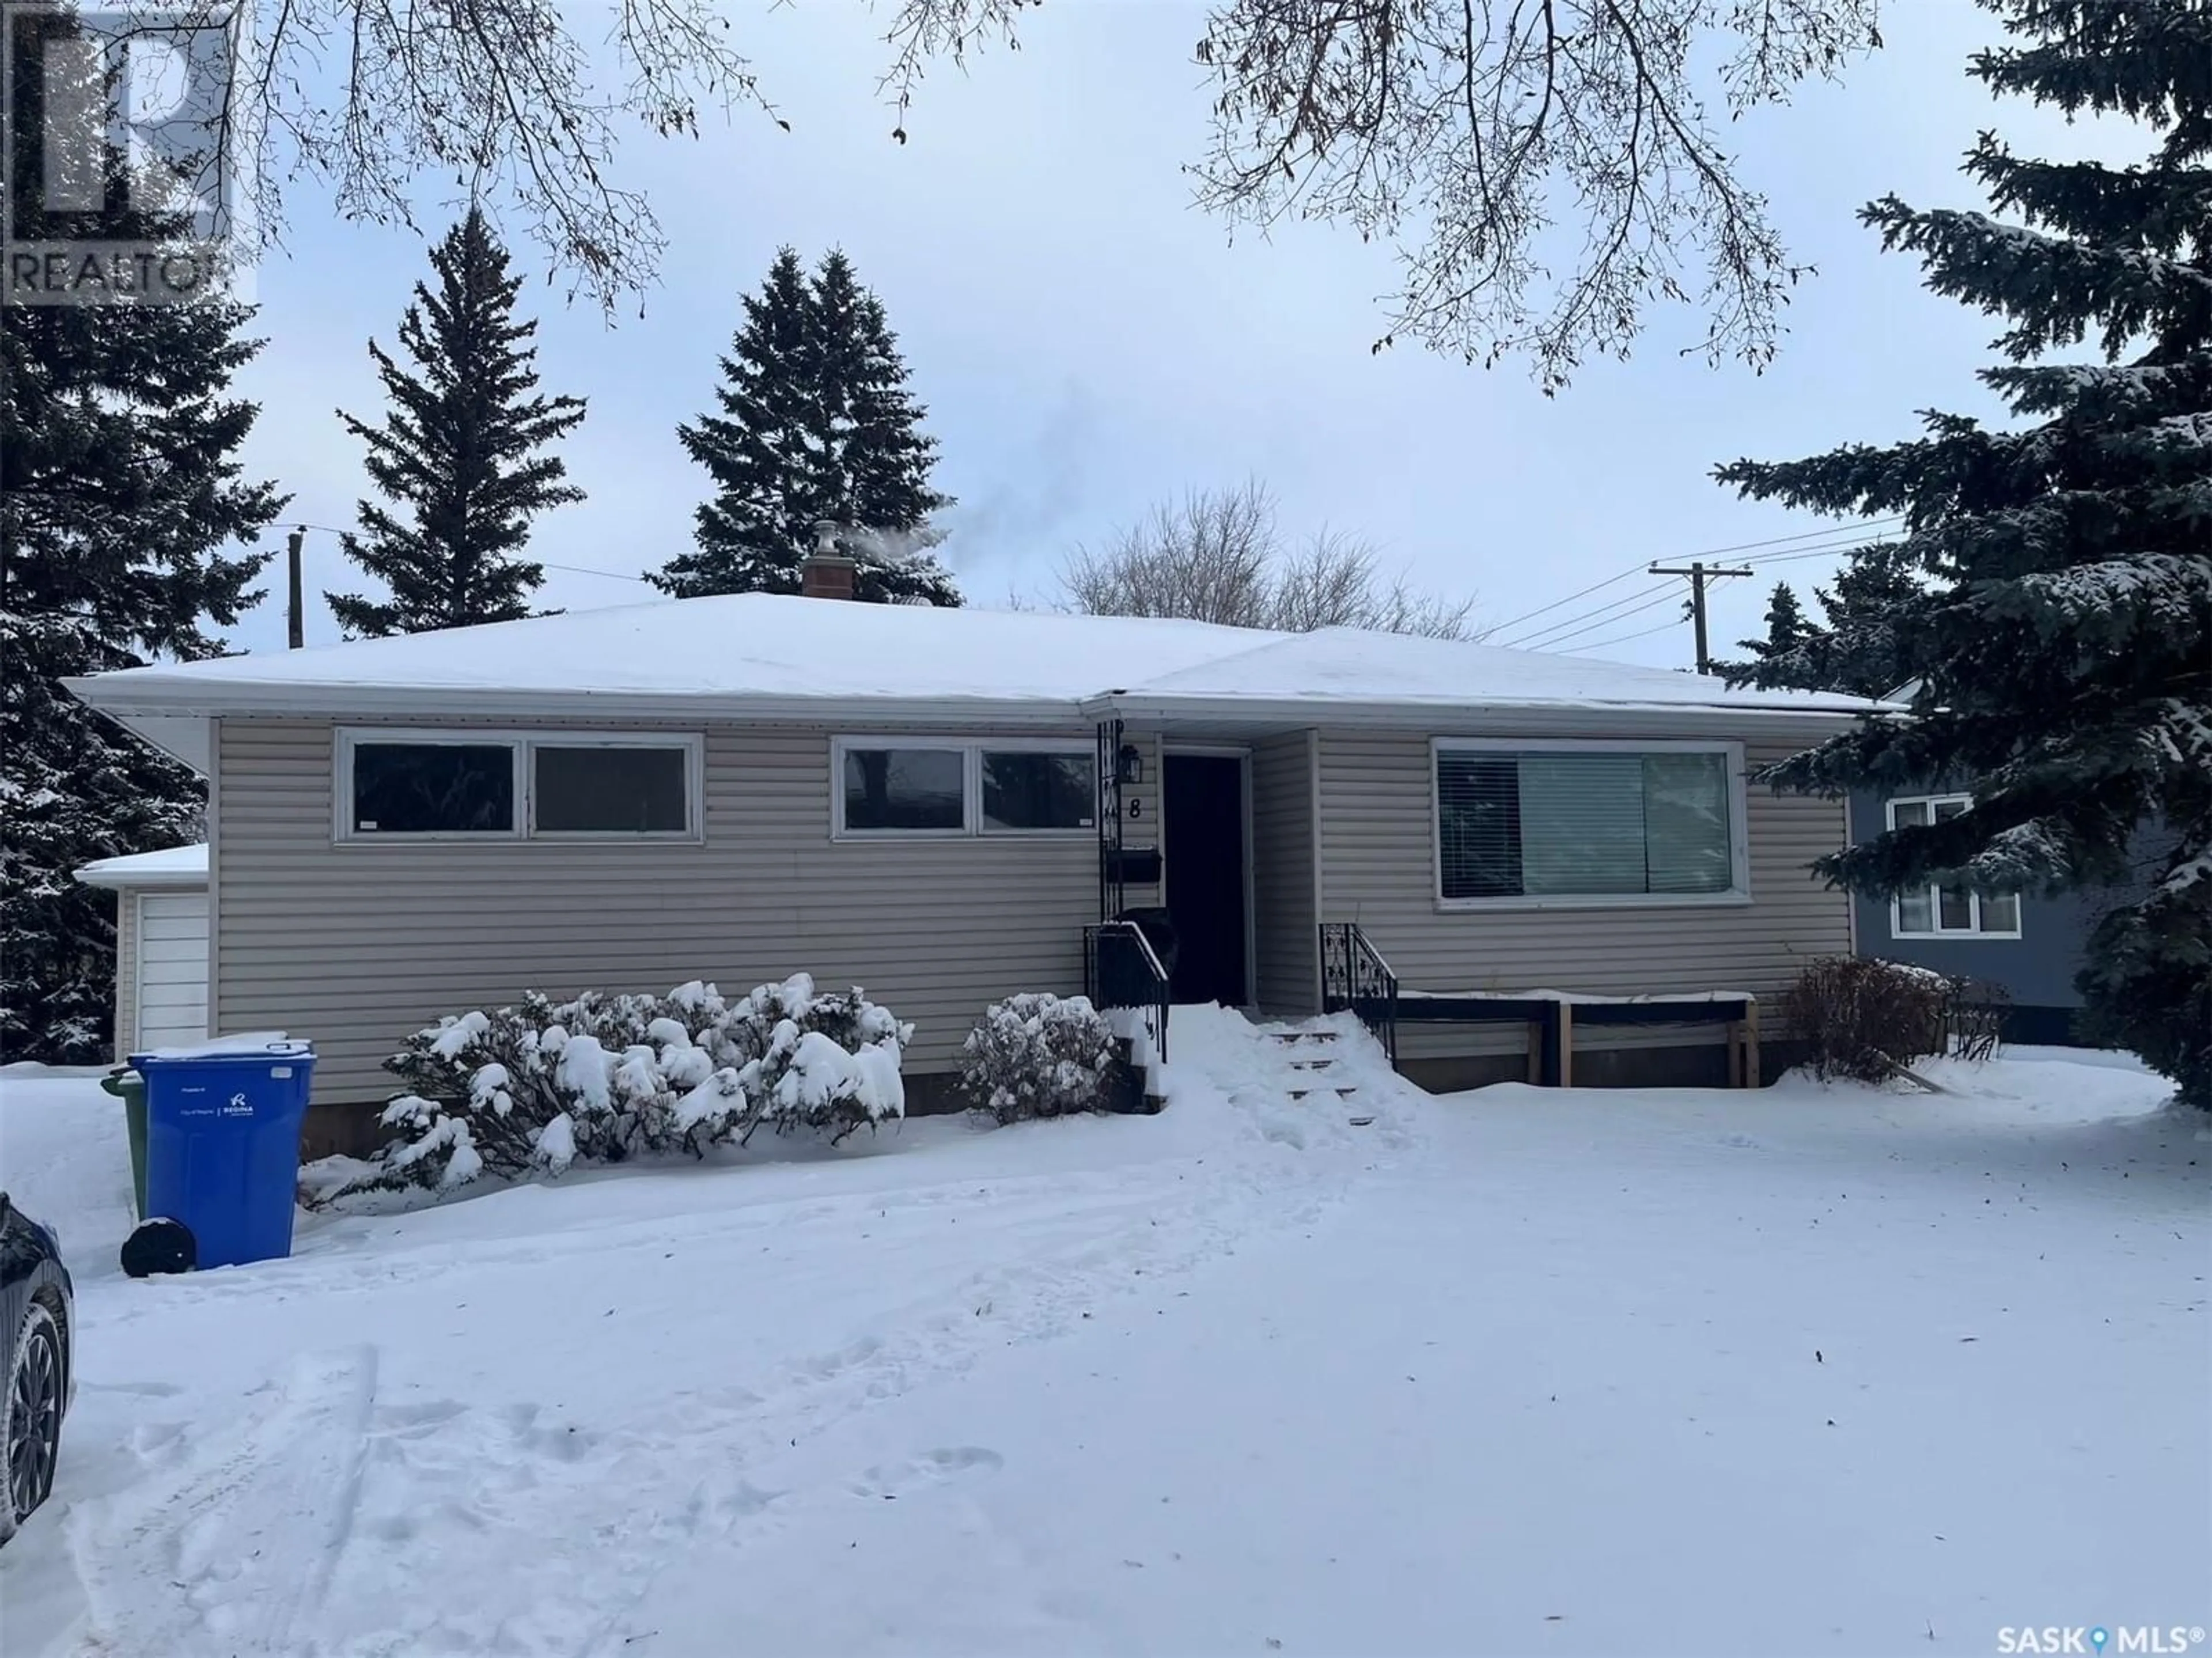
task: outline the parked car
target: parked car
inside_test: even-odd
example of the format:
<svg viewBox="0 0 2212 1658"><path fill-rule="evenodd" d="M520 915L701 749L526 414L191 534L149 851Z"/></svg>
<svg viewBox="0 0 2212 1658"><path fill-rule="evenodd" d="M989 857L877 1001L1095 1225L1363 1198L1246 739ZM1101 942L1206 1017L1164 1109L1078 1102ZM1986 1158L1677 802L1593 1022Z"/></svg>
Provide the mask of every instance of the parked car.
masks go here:
<svg viewBox="0 0 2212 1658"><path fill-rule="evenodd" d="M0 1399L0 1450L4 1450L4 1489L0 1489L0 1543L4 1543L52 1491L64 1418L73 1396L72 1356L74 1335L73 1289L54 1232L22 1214L3 1192L0 1192L0 1376L6 1388Z"/></svg>

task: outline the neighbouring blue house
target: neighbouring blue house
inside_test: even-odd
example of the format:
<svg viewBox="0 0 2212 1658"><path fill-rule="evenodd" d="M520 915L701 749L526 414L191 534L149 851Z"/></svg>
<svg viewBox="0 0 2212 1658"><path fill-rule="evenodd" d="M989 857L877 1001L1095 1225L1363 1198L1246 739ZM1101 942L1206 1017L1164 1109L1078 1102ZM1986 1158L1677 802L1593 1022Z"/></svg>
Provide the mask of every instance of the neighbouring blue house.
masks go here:
<svg viewBox="0 0 2212 1658"><path fill-rule="evenodd" d="M1887 900L1861 895L1854 899L1857 953L1992 982L2007 991L2013 1003L2003 1029L2008 1042L2064 1045L2078 1041L2071 1027L2082 1000L2074 984L2086 941L2103 914L2130 897L2126 889L2099 889L2050 899L2027 896L1984 898L1961 889L1929 886ZM1893 828L1939 820L1965 809L1970 798L1961 792L1933 789L1888 796L1859 790L1850 799L1850 829L1855 843Z"/></svg>

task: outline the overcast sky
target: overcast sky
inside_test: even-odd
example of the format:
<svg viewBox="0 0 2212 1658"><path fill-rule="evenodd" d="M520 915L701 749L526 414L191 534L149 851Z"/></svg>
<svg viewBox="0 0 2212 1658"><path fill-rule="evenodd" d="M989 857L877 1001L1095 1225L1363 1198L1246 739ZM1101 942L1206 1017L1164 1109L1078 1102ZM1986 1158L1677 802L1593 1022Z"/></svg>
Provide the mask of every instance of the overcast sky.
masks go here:
<svg viewBox="0 0 2212 1658"><path fill-rule="evenodd" d="M623 180L649 194L672 244L657 287L617 324L534 282L544 387L588 398L590 415L562 450L587 500L538 521L531 556L607 576L552 570L542 599L575 610L654 597L631 576L688 545L707 478L682 454L673 428L708 405L744 292L756 287L780 243L812 257L841 244L886 305L942 452L936 482L957 500L944 553L973 603L1049 596L1060 558L1183 488L1266 479L1291 531L1325 524L1364 534L1424 586L1475 595L1490 621L1506 622L1636 564L1804 531L1818 521L1736 501L1710 481L1715 463L1742 455L1780 459L1909 434L1919 407L1991 412L1972 378L1999 325L1922 290L1914 261L1881 253L1854 210L1888 190L1919 205L1979 204L1957 161L1984 125L2048 155L2086 147L2051 115L1990 98L1962 72L1968 52L1994 39L1990 18L1966 0L1916 0L1885 9L1887 46L1838 87L1820 86L1733 129L1794 254L1819 268L1796 292L1781 359L1763 375L1680 353L1701 336L1692 314L1658 311L1632 361L1588 365L1565 393L1547 400L1518 363L1485 372L1406 346L1372 355L1395 272L1389 252L1322 225L1237 240L1192 205L1182 166L1203 149L1208 91L1189 58L1203 18L1194 4L1073 0L1026 14L1021 49L933 75L899 145L874 88L886 56L871 14L855 3L768 11L746 25L765 86L794 130L743 112L695 141L638 137L622 155ZM422 241L405 230L338 225L309 186L293 197L289 248L259 273L264 352L241 380L263 409L245 459L295 496L284 522L348 526L366 475L333 410L380 410L365 341L391 343L411 283L428 269ZM1632 608L1660 585L1636 579L1503 634L1507 641L1620 599L1619 618L1558 642L1628 661L1684 665L1691 643L1669 607ZM1817 580L1829 560L1785 562L1716 592L1716 644L1755 629L1773 575ZM320 592L356 585L326 528L308 533L309 643L337 637ZM267 602L233 636L249 649L283 646L282 613ZM2148 146L2108 131L2096 147L2122 157ZM510 226L520 259L538 251Z"/></svg>

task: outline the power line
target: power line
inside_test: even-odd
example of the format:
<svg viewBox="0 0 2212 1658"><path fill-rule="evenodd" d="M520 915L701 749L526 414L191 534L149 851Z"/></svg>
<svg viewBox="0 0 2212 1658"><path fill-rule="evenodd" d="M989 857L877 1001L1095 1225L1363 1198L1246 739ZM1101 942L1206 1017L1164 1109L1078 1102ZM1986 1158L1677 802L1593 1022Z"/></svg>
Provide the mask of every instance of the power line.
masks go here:
<svg viewBox="0 0 2212 1658"><path fill-rule="evenodd" d="M1613 585L1641 572L1644 566L1639 562L1617 574L1600 581L1553 603L1496 625L1492 632L1502 632L1572 602L1576 599Z"/></svg>
<svg viewBox="0 0 2212 1658"><path fill-rule="evenodd" d="M1832 525L1805 531L1682 555L1683 559L1710 559L1767 548L1795 548L1791 551L1765 553L1742 562L1755 565L1827 555L1877 543L1887 536L1876 527L1902 523L1904 513L1875 516L1849 525ZM1526 623L1644 572L1646 564L1638 563L1552 602L1498 623L1491 630L1493 637L1510 632ZM1579 613L1522 636L1532 641L1601 615L1600 611ZM1796 543L1841 537L1844 538L1817 547L1795 549ZM1520 648L1542 648L1528 645L1515 645Z"/></svg>
<svg viewBox="0 0 2212 1658"><path fill-rule="evenodd" d="M543 568L568 573L599 576L609 579L650 584L649 579L644 576L572 566L541 560L536 560Z"/></svg>
<svg viewBox="0 0 2212 1658"><path fill-rule="evenodd" d="M646 576L569 565L540 559L530 561L540 564L542 568L574 574L599 576L612 580L651 584ZM295 528L305 530L312 530L331 535L342 536L355 533L331 526L295 520Z"/></svg>
<svg viewBox="0 0 2212 1658"><path fill-rule="evenodd" d="M1587 630L1585 624L1602 625L1650 598L1654 589L1649 586L1589 611L1580 611L1504 642L1515 648L1542 648L1553 635L1571 630Z"/></svg>
<svg viewBox="0 0 2212 1658"><path fill-rule="evenodd" d="M1593 631L1599 631L1663 604L1677 602L1680 595L1669 584L1660 592L1619 615L1588 623L1550 640L1541 646L1515 647L1553 652L1568 641Z"/></svg>
<svg viewBox="0 0 2212 1658"><path fill-rule="evenodd" d="M1680 625L1681 618L1672 618L1658 625L1608 639L1589 642L1580 647L1578 652L1571 653L1582 653L1610 647L1615 645L1645 637Z"/></svg>

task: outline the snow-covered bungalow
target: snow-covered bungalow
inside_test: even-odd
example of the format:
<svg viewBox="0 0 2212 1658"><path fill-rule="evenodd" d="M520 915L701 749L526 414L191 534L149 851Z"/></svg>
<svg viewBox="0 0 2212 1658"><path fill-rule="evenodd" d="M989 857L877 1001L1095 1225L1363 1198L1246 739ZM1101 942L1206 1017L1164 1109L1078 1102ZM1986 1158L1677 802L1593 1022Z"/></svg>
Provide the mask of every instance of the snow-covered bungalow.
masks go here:
<svg viewBox="0 0 2212 1658"><path fill-rule="evenodd" d="M70 682L76 694L207 776L207 1020L211 1031L283 1029L317 1043L319 1102L380 1101L394 1045L440 1015L544 991L664 989L695 977L744 986L807 969L825 983L858 983L917 1026L908 1077L925 1098L988 1001L1021 990L1075 992L1102 973L1120 1000L1139 1000L1155 955L1180 1001L1213 1000L1293 1015L1382 993L1562 991L1597 998L1778 993L1808 957L1851 948L1850 904L1807 871L1846 835L1844 805L1747 787L1747 772L1842 727L1869 706L1846 698L1735 690L1686 674L1484 646L1340 629L1290 635L1174 621L886 606L750 594L647 604L426 635L133 670ZM1584 1034L1576 1081L1717 1081L1734 1051L1711 1026L1643 1023ZM1432 1087L1523 1076L1532 1062L1525 1026L1405 1022L1395 1035L1402 1069ZM1153 910L1149 950L1107 920Z"/></svg>

